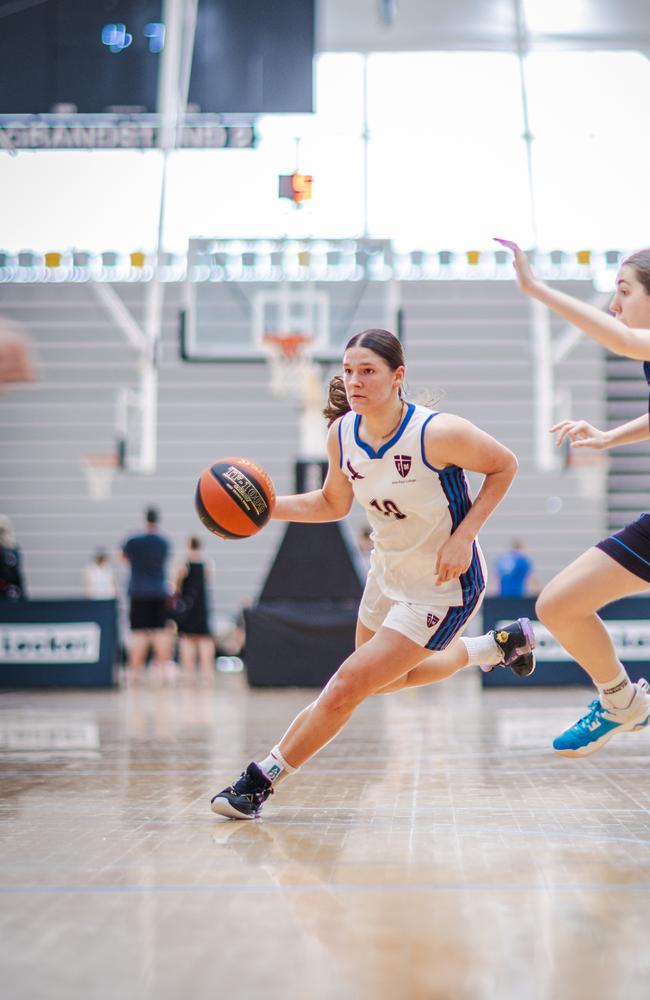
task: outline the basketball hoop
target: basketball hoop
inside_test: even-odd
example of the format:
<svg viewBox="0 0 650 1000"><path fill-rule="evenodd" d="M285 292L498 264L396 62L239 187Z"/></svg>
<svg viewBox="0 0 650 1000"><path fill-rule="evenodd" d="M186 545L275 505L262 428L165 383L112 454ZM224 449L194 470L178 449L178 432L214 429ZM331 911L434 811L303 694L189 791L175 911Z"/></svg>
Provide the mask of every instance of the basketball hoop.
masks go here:
<svg viewBox="0 0 650 1000"><path fill-rule="evenodd" d="M86 478L86 482L89 495L94 501L102 501L109 498L112 484L118 462L117 456L111 453L95 453L82 456L81 465Z"/></svg>
<svg viewBox="0 0 650 1000"><path fill-rule="evenodd" d="M303 399L309 387L315 368L311 358L311 349L314 341L311 334L293 332L289 333L270 332L264 334L262 341L269 362L271 378L270 383L272 393L279 397L293 396Z"/></svg>

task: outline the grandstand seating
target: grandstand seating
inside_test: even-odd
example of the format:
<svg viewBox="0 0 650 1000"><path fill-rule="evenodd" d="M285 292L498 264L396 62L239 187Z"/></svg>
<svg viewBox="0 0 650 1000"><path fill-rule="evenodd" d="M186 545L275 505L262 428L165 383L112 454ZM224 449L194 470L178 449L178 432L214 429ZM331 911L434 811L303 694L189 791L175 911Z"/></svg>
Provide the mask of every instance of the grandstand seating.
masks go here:
<svg viewBox="0 0 650 1000"><path fill-rule="evenodd" d="M144 505L158 503L178 554L188 533L200 533L217 565L216 607L230 614L257 594L281 538L282 524L272 524L258 536L244 543L222 542L206 534L192 510L196 475L213 458L223 454L244 454L264 462L281 493L293 490L293 462L298 450L298 404L271 398L263 363L183 364L178 353L178 317L182 304L182 284L166 283L160 376L158 469L151 477L118 473L108 501L90 501L79 462L85 453L108 451L113 447L115 394L119 387L137 385L137 355L97 302L88 283L0 284L0 315L20 322L33 336L40 360L40 382L6 391L0 396L0 416L4 429L0 446L0 508L12 517L23 553L29 590L33 596L63 597L81 592L81 569L96 546L118 547L121 539L139 527ZM606 531L606 503L602 496L586 495L578 470L543 474L535 467L533 405L534 387L528 304L511 281L401 281L410 392L444 389L439 407L469 418L511 447L521 460L516 486L481 535L490 564L512 537L521 537L526 543L544 581ZM603 425L605 414L604 358L601 349L584 338L558 369L558 383L570 387L574 414ZM145 286L140 282L114 285L136 318L142 320ZM230 295L231 305L214 316L234 338L245 316ZM375 317L368 297L355 317L353 331L385 321L383 313ZM335 314L338 302L351 295L350 283L327 282ZM570 293L588 297L592 286L586 280L559 283ZM363 517L353 514L351 525L356 532Z"/></svg>

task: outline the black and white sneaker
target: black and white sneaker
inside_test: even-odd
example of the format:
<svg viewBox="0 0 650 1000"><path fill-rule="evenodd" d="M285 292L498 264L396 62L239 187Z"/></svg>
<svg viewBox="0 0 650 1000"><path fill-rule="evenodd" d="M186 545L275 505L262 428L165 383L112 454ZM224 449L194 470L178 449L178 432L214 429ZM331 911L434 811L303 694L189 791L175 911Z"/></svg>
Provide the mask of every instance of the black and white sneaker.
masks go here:
<svg viewBox="0 0 650 1000"><path fill-rule="evenodd" d="M273 792L272 782L256 762L251 762L237 781L213 797L211 801L211 808L214 813L230 818L239 819L256 819L260 814L262 806L266 800Z"/></svg>
<svg viewBox="0 0 650 1000"><path fill-rule="evenodd" d="M510 624L497 631L493 631L489 633L503 653L503 659L497 666L509 667L518 677L526 677L531 675L535 669L535 657L533 652L536 642L530 619L520 618L515 622ZM495 667L483 668L487 673Z"/></svg>

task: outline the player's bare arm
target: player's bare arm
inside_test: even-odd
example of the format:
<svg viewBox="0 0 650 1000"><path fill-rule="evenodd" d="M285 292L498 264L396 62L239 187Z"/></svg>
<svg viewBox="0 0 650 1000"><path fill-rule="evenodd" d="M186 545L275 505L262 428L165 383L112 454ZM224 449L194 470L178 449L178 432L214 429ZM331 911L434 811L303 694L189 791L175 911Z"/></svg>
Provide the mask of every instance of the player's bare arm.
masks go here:
<svg viewBox="0 0 650 1000"><path fill-rule="evenodd" d="M650 428L647 412L642 415L617 427L604 431L600 430L584 420L563 420L552 426L548 431L557 435L555 443L558 447L567 439L571 448L589 448L597 450L604 450L640 442L650 439Z"/></svg>
<svg viewBox="0 0 650 1000"><path fill-rule="evenodd" d="M329 429L327 443L329 464L327 476L321 489L302 494L278 497L272 517L277 520L300 522L327 522L340 520L347 515L352 505L353 495L349 481L339 467L338 420Z"/></svg>
<svg viewBox="0 0 650 1000"><path fill-rule="evenodd" d="M536 277L525 252L513 241L495 238L497 242L511 250L514 257L514 265L518 284L522 291L546 305L569 323L579 328L592 339L616 354L633 359L644 361L650 359L650 329L627 325L619 319L604 312L598 308L551 287ZM617 296L624 297L633 291L623 277L618 281Z"/></svg>

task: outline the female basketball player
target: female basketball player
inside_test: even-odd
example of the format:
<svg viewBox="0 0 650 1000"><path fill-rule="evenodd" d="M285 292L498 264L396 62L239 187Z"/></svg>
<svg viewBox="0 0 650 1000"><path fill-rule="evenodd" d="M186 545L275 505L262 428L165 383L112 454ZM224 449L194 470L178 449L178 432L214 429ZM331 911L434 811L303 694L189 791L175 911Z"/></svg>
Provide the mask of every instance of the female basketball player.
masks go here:
<svg viewBox="0 0 650 1000"><path fill-rule="evenodd" d="M538 617L590 676L599 691L599 698L592 702L586 715L553 741L554 750L565 756L585 756L599 750L614 734L645 728L650 720L650 699L647 680L631 683L597 610L614 600L650 589L650 514L644 513L632 524L588 550L553 579L540 594L537 604ZM511 241L497 240L514 252L514 264L520 288L614 353L643 361L646 378L650 384L650 285L650 249L644 249L624 259L619 270L609 316L594 307L547 286L535 277L525 253ZM564 420L552 427L558 446L567 438L572 448L606 449L649 439L650 431L647 413L609 431L601 431L585 421Z"/></svg>
<svg viewBox="0 0 650 1000"><path fill-rule="evenodd" d="M297 716L278 745L259 763L253 762L236 782L212 798L212 811L233 818L254 819L276 783L298 768L335 737L361 703L369 696L440 680L469 665L507 665L523 677L534 670L534 640L529 622L522 618L498 633L461 640L460 635L479 608L485 591L486 566L476 539L478 531L509 489L517 468L515 456L500 443L464 419L407 402L403 393L405 369L400 340L384 330L369 330L352 338L344 351L343 376L332 380L326 414L330 423L328 439L329 470L322 490L277 499L274 518L302 522L334 521L346 517L354 497L363 505L372 527L374 550L358 617L357 649L341 666L318 697ZM471 503L463 468L486 476L475 501Z"/></svg>

